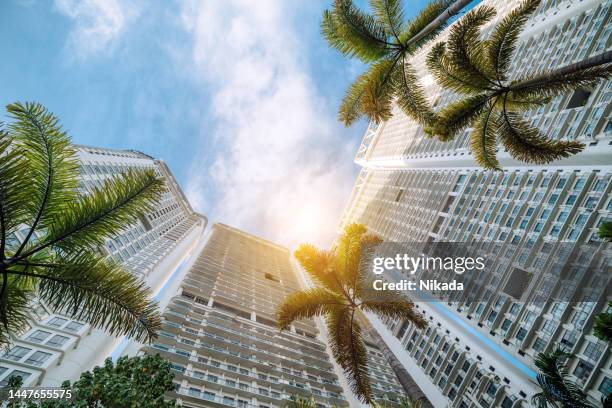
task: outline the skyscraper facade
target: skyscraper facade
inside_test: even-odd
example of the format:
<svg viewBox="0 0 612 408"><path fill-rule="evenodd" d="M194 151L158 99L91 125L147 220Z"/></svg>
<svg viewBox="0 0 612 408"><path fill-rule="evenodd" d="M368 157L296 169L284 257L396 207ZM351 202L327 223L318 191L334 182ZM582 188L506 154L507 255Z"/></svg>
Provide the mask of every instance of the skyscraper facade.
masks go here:
<svg viewBox="0 0 612 408"><path fill-rule="evenodd" d="M132 169L149 169L166 180L166 191L154 212L145 215L133 225L126 225L121 234L108 240L100 251L120 263L132 273L146 281L155 294L166 283L181 262L199 242L207 223L207 219L193 210L167 165L163 162L138 151L109 149L86 146L76 146L80 167L79 188L84 195L96 187L102 187L103 181ZM9 350L0 357L0 385L4 385L11 376L20 374L26 386L42 385L57 386L65 379L75 379L83 372L102 362L104 358L110 355L119 340L98 329L64 315L50 312L41 301L33 301L29 326L13 343ZM21 241L29 231L25 229L8 238Z"/></svg>
<svg viewBox="0 0 612 408"><path fill-rule="evenodd" d="M180 400L184 407L200 407L221 406L269 408L283 406L291 396L313 396L319 407L347 406L339 381L324 344L319 340L317 327L312 320L296 322L289 331L279 332L276 325L276 309L285 296L301 288L297 273L292 264L290 251L281 246L223 224L214 224L206 244L187 273L176 297L171 300L163 315L163 328L155 343L142 349L147 353L158 353L171 361L175 373L176 390L173 396Z"/></svg>
<svg viewBox="0 0 612 408"><path fill-rule="evenodd" d="M607 344L594 336L592 331L594 316L607 308L606 281L596 281L596 273L573 293L572 301L520 302L498 290L510 277L514 268L544 275L564 266L579 272L584 265L609 273L612 254L599 240L596 229L605 221L612 219L612 123L610 119L612 83L605 81L594 87L582 89L557 97L544 107L526 113L526 118L552 138L563 138L585 142L586 149L578 155L543 166L514 161L500 145L497 154L505 172L484 171L476 165L468 148L470 129L447 143L427 137L421 127L395 108L392 118L380 124L369 124L355 161L362 166L341 224L361 222L388 241L422 243L430 241L480 242L492 256L487 289L477 301L444 303L428 302L419 303L419 308L430 322L429 327L422 331L404 323L370 316L374 325L436 407L528 407L533 394L537 392L535 357L540 353L561 347L575 355L567 363L568 376L586 391L593 403L612 391L612 357ZM544 1L525 26L512 65L513 74L537 73L576 62L611 48L610 1ZM455 95L439 88L429 77L423 64L428 49L424 49L414 60L432 103L441 108L455 99ZM601 246L597 257L570 260L561 242L583 242ZM518 1L484 0L498 11L498 19L518 5Z"/></svg>

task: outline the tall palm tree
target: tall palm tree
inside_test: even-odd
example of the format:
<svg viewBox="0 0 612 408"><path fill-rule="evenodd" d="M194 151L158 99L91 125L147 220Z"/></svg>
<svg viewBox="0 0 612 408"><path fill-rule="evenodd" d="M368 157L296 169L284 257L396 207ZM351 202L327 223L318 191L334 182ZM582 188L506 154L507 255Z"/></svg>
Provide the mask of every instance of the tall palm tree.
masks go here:
<svg viewBox="0 0 612 408"><path fill-rule="evenodd" d="M374 295L365 268L375 245L381 243L381 237L367 233L366 227L359 224L351 224L345 229L336 246L329 250L323 250L310 245L301 245L295 253L297 260L316 284L314 288L297 292L287 297L278 309L278 325L281 330L286 330L296 320L318 316L325 316L331 349L335 359L345 372L351 389L364 402L373 403L374 399L368 376L366 349L363 338L363 329L359 321L361 311L373 312L381 316L408 320L420 328L426 327L426 320L414 308L413 303L395 292L387 291Z"/></svg>
<svg viewBox="0 0 612 408"><path fill-rule="evenodd" d="M521 112L547 103L551 97L576 89L596 85L600 80L610 77L611 71L612 52L607 52L574 64L534 76L527 74L524 78L512 79L509 70L519 36L528 18L538 7L540 0L526 0L500 21L486 40L481 39L480 27L495 16L495 9L488 6L481 6L469 12L451 28L447 41L436 44L428 55L427 66L440 85L465 97L437 112L435 121L425 129L429 134L436 135L443 141L450 140L467 127L473 126L470 147L477 162L486 169L501 169L496 156L498 137L513 158L518 160L536 163L545 163L580 152L584 148L580 142L549 139L522 117Z"/></svg>
<svg viewBox="0 0 612 408"><path fill-rule="evenodd" d="M532 398L532 404L539 408L553 407L558 408L595 408L595 406L589 403L587 397L578 385L566 378L566 373L564 367L564 360L572 356L560 349L551 352L538 354L535 363L539 370L537 377L537 381L542 391L536 394Z"/></svg>
<svg viewBox="0 0 612 408"><path fill-rule="evenodd" d="M368 71L358 77L348 90L339 110L339 118L347 127L365 114L376 123L387 119L391 116L392 102L394 98L405 113L420 123L429 124L433 117L432 109L416 76L416 72L409 62L411 56L441 31L448 19L465 7L472 0L437 0L431 3L413 20L405 22L404 14L400 0L370 0L374 15L368 15L356 8L351 0L335 0L333 9L323 12L322 31L331 46L349 57L355 57L370 65Z"/></svg>
<svg viewBox="0 0 612 408"><path fill-rule="evenodd" d="M0 273L2 280L0 291L0 344L7 344L11 335L22 330L27 321L29 300L37 297L54 310L88 322L113 334L124 334L145 342L154 337L161 323L156 304L150 300L150 294L144 283L101 254L100 249L106 239L119 233L142 214L153 209L163 192L164 182L149 171L131 171L110 179L87 195L80 194L78 187L79 169L75 152L66 133L62 129L57 118L39 103L14 103L6 107L13 122L0 128ZM20 242L14 238L17 231L21 231L25 238Z"/></svg>

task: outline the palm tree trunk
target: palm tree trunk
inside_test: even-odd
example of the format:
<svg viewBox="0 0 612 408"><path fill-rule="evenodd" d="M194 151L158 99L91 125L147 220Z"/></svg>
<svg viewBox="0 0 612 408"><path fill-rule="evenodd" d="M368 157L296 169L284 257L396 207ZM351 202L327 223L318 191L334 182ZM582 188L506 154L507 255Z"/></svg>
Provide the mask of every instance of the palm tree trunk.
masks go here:
<svg viewBox="0 0 612 408"><path fill-rule="evenodd" d="M423 408L434 408L431 403L415 381L395 355L387 345L380 334L372 326L365 315L363 315L363 323L368 335L378 347L384 356L387 362L394 372L406 395L412 399L422 403Z"/></svg>
<svg viewBox="0 0 612 408"><path fill-rule="evenodd" d="M527 80L510 85L512 90L518 90L528 88L531 86L555 80L564 75L575 73L583 70L600 66L612 63L612 51L607 51L576 63L572 64L550 71Z"/></svg>
<svg viewBox="0 0 612 408"><path fill-rule="evenodd" d="M419 41L440 27L448 21L452 17L474 0L457 0L450 6L441 14L434 20L425 27L416 35L409 40L406 44L408 46L413 44Z"/></svg>

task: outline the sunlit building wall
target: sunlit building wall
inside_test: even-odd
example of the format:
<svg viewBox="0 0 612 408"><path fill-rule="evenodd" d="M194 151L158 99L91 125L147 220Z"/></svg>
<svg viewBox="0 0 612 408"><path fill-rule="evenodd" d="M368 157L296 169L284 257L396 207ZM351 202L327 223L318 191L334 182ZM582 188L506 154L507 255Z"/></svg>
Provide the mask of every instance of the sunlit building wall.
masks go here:
<svg viewBox="0 0 612 408"><path fill-rule="evenodd" d="M132 273L145 280L154 294L165 284L179 264L198 243L207 224L207 219L193 210L166 164L138 151L109 149L86 146L75 146L80 164L79 188L84 195L91 192L93 188L103 186L104 180L132 169L150 169L165 180L167 189L155 211L142 217L139 222L125 227L121 234L108 240L100 251L123 265ZM0 385L4 384L12 375L20 375L26 386L41 385L58 386L65 379L75 380L83 372L102 362L113 350L119 340L83 322L76 321L67 316L52 313L40 302L33 302L31 317L28 328L14 341L10 349L0 357ZM9 239L22 241L29 230L25 228Z"/></svg>
<svg viewBox="0 0 612 408"><path fill-rule="evenodd" d="M560 346L576 355L567 365L570 378L582 386L594 403L612 390L612 360L608 345L592 335L593 317L608 308L601 282L585 282L585 290L577 292L573 302L548 302L542 305L527 305L502 296L499 289L513 265L536 272L552 271L566 255L556 241L599 243L597 228L606 220L612 219L612 124L610 120L612 85L608 80L591 89L582 89L556 98L542 108L527 112L526 117L551 137L581 140L587 147L579 155L544 166L532 165L514 161L500 145L497 154L505 171L501 173L483 171L475 163L468 149L469 129L448 144L427 137L421 128L395 107L392 119L378 125L370 124L355 158L362 167L341 224L360 221L388 241L405 242L447 241L484 242L496 261L487 285L489 289L478 302L449 304L420 303L419 307L430 322L428 330L419 331L402 322L380 320L372 316L372 321L435 406L470 407L530 407L530 398L537 391L535 357L539 352L551 351ZM610 1L572 1L544 2L528 23L521 37L512 68L515 77L528 73L536 73L582 60L611 48ZM427 49L417 56L416 61L431 101L439 108L456 98L449 92L440 90L426 73L423 62ZM609 249L596 259L577 259L575 264L590 264L599 270L609 270L612 257ZM493 6L501 17L520 2L483 1ZM508 251L511 245L520 245L522 249L516 256Z"/></svg>
<svg viewBox="0 0 612 408"><path fill-rule="evenodd" d="M187 273L177 296L172 299L164 312L163 328L154 344L143 348L146 353L159 353L171 361L175 375L176 390L174 394L184 407L226 406L271 408L284 406L287 399L296 396L313 397L319 407L346 406L343 392L324 345L319 339L316 324L309 320L296 322L289 331L279 332L276 325L276 308L285 296L301 288L296 271L292 265L290 251L281 246L223 224L214 224L203 249Z"/></svg>

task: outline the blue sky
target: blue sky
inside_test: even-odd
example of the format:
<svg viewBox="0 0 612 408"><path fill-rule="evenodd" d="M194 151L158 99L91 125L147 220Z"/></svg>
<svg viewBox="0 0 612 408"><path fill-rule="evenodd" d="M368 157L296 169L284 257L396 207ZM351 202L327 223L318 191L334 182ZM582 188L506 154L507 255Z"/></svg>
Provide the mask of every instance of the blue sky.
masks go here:
<svg viewBox="0 0 612 408"><path fill-rule="evenodd" d="M327 245L333 236L359 169L352 160L365 129L365 122L346 129L336 121L336 110L345 89L363 68L358 62L347 60L329 48L320 35L319 26L322 11L331 4L329 0L191 0L187 1L103 0L7 0L0 7L0 40L4 63L0 64L0 102L4 105L13 101L40 101L59 117L75 143L140 150L167 162L195 207L214 221L224 222L292 247L303 240Z"/></svg>

